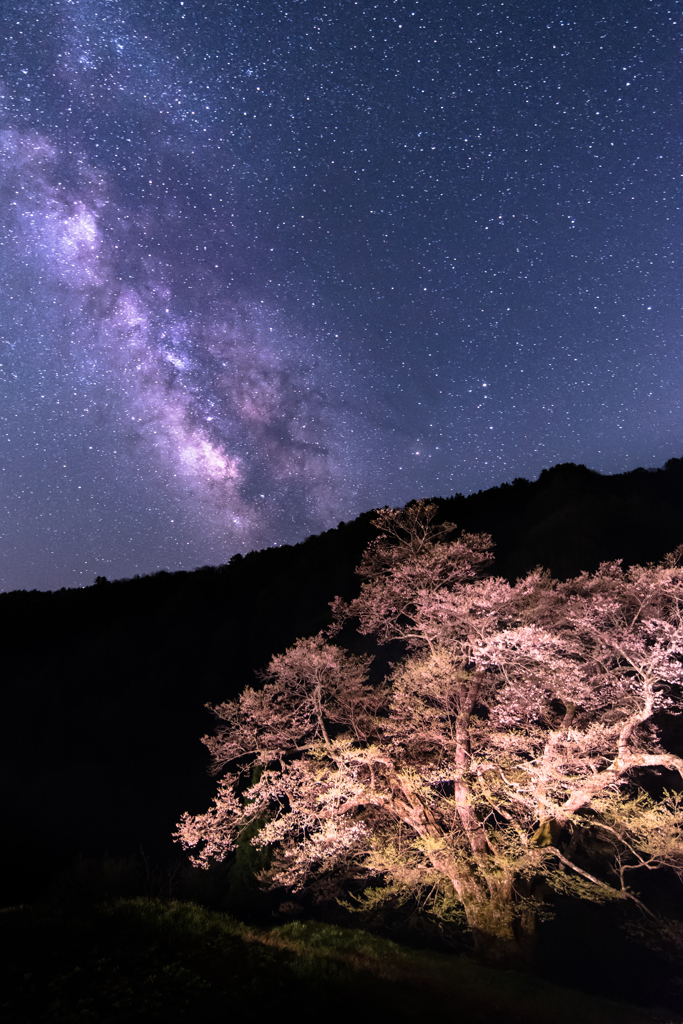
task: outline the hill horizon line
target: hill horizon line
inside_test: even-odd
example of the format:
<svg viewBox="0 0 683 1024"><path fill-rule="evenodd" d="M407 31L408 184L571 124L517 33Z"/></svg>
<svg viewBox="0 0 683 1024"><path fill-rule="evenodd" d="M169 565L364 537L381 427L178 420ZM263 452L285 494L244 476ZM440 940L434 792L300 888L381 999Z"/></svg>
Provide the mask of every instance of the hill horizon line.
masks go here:
<svg viewBox="0 0 683 1024"><path fill-rule="evenodd" d="M460 502L471 502L475 499L493 498L498 494L502 495L508 490L514 488L542 488L561 476L587 480L608 482L619 481L637 481L660 474L683 475L683 458L672 457L666 461L663 467L638 467L618 473L602 473L587 466L583 463L562 462L543 469L534 481L521 476L465 495L461 491L447 496L433 496L410 499L406 505L419 500L427 500L439 503ZM224 570L236 561L273 551L292 550L351 524L366 520L382 506L377 505L360 513L349 521L341 520L337 525L307 536L294 543L273 544L262 548L255 548L243 553L236 551L227 562L197 566L192 569L179 569L161 568L142 573L110 579L104 575L96 575L93 583L70 587L63 586L55 589L22 588L0 591L0 596L23 593L38 593L47 594L86 590L105 584L122 584L137 580L165 576L186 576L204 572Z"/></svg>

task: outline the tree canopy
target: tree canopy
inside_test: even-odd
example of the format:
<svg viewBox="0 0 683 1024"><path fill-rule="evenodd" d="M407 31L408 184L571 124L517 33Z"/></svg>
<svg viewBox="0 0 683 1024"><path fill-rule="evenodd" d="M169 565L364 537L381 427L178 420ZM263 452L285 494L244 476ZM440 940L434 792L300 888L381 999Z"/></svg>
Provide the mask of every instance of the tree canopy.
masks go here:
<svg viewBox="0 0 683 1024"><path fill-rule="evenodd" d="M263 686L213 708L219 727L205 740L219 778L217 796L207 813L183 816L176 836L202 867L224 858L245 830L259 824L251 843L274 851L266 882L298 891L309 889L321 898L343 897L351 885L366 885L356 902L367 907L387 899L417 899L429 912L446 918L464 914L478 955L490 961L512 964L530 957L537 914L548 888L590 900L632 899L647 913L630 881L636 872L667 868L683 878L682 805L672 781L658 796L646 780L662 772L664 781L683 778L683 760L666 745L666 721L679 712L683 667L683 573L676 553L659 564L622 569L619 563L603 563L598 570L560 583L538 568L513 584L487 574L492 560L489 536L457 533L452 523L435 525L436 506L420 501L400 510L381 509L375 517L380 536L368 546L358 571L365 580L355 601L334 603L335 625L325 634L301 640L271 661ZM368 682L369 658L351 655L334 641L349 620L382 643L400 641L404 654L379 684Z"/></svg>

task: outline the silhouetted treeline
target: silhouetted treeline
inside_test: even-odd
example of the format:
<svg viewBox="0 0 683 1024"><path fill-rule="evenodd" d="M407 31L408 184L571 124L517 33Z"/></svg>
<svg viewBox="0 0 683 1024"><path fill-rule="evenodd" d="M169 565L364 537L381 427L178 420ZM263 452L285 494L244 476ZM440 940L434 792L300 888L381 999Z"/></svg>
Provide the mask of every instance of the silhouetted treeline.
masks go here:
<svg viewBox="0 0 683 1024"><path fill-rule="evenodd" d="M568 579L585 570L595 570L602 561L621 559L628 565L656 561L683 542L683 459L670 459L664 469L637 469L620 475L604 476L581 465L566 463L543 471L535 483L519 478L508 484L465 497L458 495L443 502L445 515L467 531L491 533L496 545L496 563L494 572L513 581L539 564L549 569L555 578Z"/></svg>
<svg viewBox="0 0 683 1024"><path fill-rule="evenodd" d="M206 775L207 758L198 738L213 727L204 703L227 699L255 680L253 674L298 637L313 634L329 622L329 603L336 594L352 598L361 583L354 571L365 546L375 534L371 512L299 544L235 556L227 565L109 582L102 579L89 588L54 592L18 591L0 595L3 648L3 694L0 715L0 773L4 822L9 824L2 855L15 883L22 866L33 880L37 867L74 855L130 855L142 849L153 859L166 859L173 851L170 835L181 811L206 808L215 784ZM472 495L440 499L442 515L470 532L491 532L496 545L495 573L513 580L540 563L563 579L597 567L600 561L621 558L628 564L655 561L683 542L683 459L671 459L662 470L637 470L617 476L604 476L569 463L544 471L537 482L521 480Z"/></svg>

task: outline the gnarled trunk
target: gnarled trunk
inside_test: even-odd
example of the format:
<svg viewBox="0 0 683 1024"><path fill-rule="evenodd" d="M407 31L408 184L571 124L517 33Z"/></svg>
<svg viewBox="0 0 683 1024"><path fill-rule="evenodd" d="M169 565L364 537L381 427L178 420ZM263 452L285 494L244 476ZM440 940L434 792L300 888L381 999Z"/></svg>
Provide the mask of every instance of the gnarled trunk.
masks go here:
<svg viewBox="0 0 683 1024"><path fill-rule="evenodd" d="M520 906L510 898L500 895L490 899L467 899L463 901L467 920L473 939L475 956L485 964L511 969L523 969L529 967L534 957L536 932L536 915L528 905Z"/></svg>
<svg viewBox="0 0 683 1024"><path fill-rule="evenodd" d="M456 723L456 746L455 759L458 771L454 787L455 804L470 847L473 870L464 885L454 884L463 903L477 958L488 964L519 969L529 965L534 955L536 917L529 903L521 904L516 900L510 878L504 881L486 869L491 868L491 851L484 826L473 807L472 794L465 778L470 756L470 725L479 690L479 677L471 676L462 682L459 695L459 711ZM472 884L477 871L481 872L478 884Z"/></svg>

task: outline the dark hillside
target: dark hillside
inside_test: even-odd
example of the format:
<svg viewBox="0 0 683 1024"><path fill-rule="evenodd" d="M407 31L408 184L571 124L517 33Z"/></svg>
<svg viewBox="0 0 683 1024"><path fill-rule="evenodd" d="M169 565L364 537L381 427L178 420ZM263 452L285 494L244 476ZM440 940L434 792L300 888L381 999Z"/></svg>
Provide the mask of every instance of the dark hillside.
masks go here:
<svg viewBox="0 0 683 1024"><path fill-rule="evenodd" d="M253 674L298 637L315 633L329 621L329 601L337 594L352 597L360 584L354 570L373 531L370 512L354 521L290 547L275 548L234 557L228 565L110 582L102 580L92 587L51 593L19 591L0 595L3 647L3 690L0 720L0 773L6 822L11 822L12 841L4 846L7 885L21 888L21 871L36 880L31 856L44 866L68 855L136 854L141 846L153 860L174 854L170 834L181 811L205 807L213 789L199 737L212 727L204 703L226 699L254 680ZM670 460L663 470L638 470L609 478L569 463L543 472L537 482L521 480L466 497L460 495L442 500L443 515L467 530L492 533L498 559L494 571L513 579L539 563L563 578L596 568L600 561L623 557L628 564L656 560L683 541L683 460Z"/></svg>
<svg viewBox="0 0 683 1024"><path fill-rule="evenodd" d="M622 558L626 564L645 564L659 559L683 541L683 459L671 459L664 469L649 470L641 469L615 476L602 476L582 465L564 464L543 471L535 483L523 479L466 497L458 495L443 502L445 515L465 529L492 533L496 546L496 573L513 580L539 563L550 570L553 576L565 579L597 568L600 562Z"/></svg>

